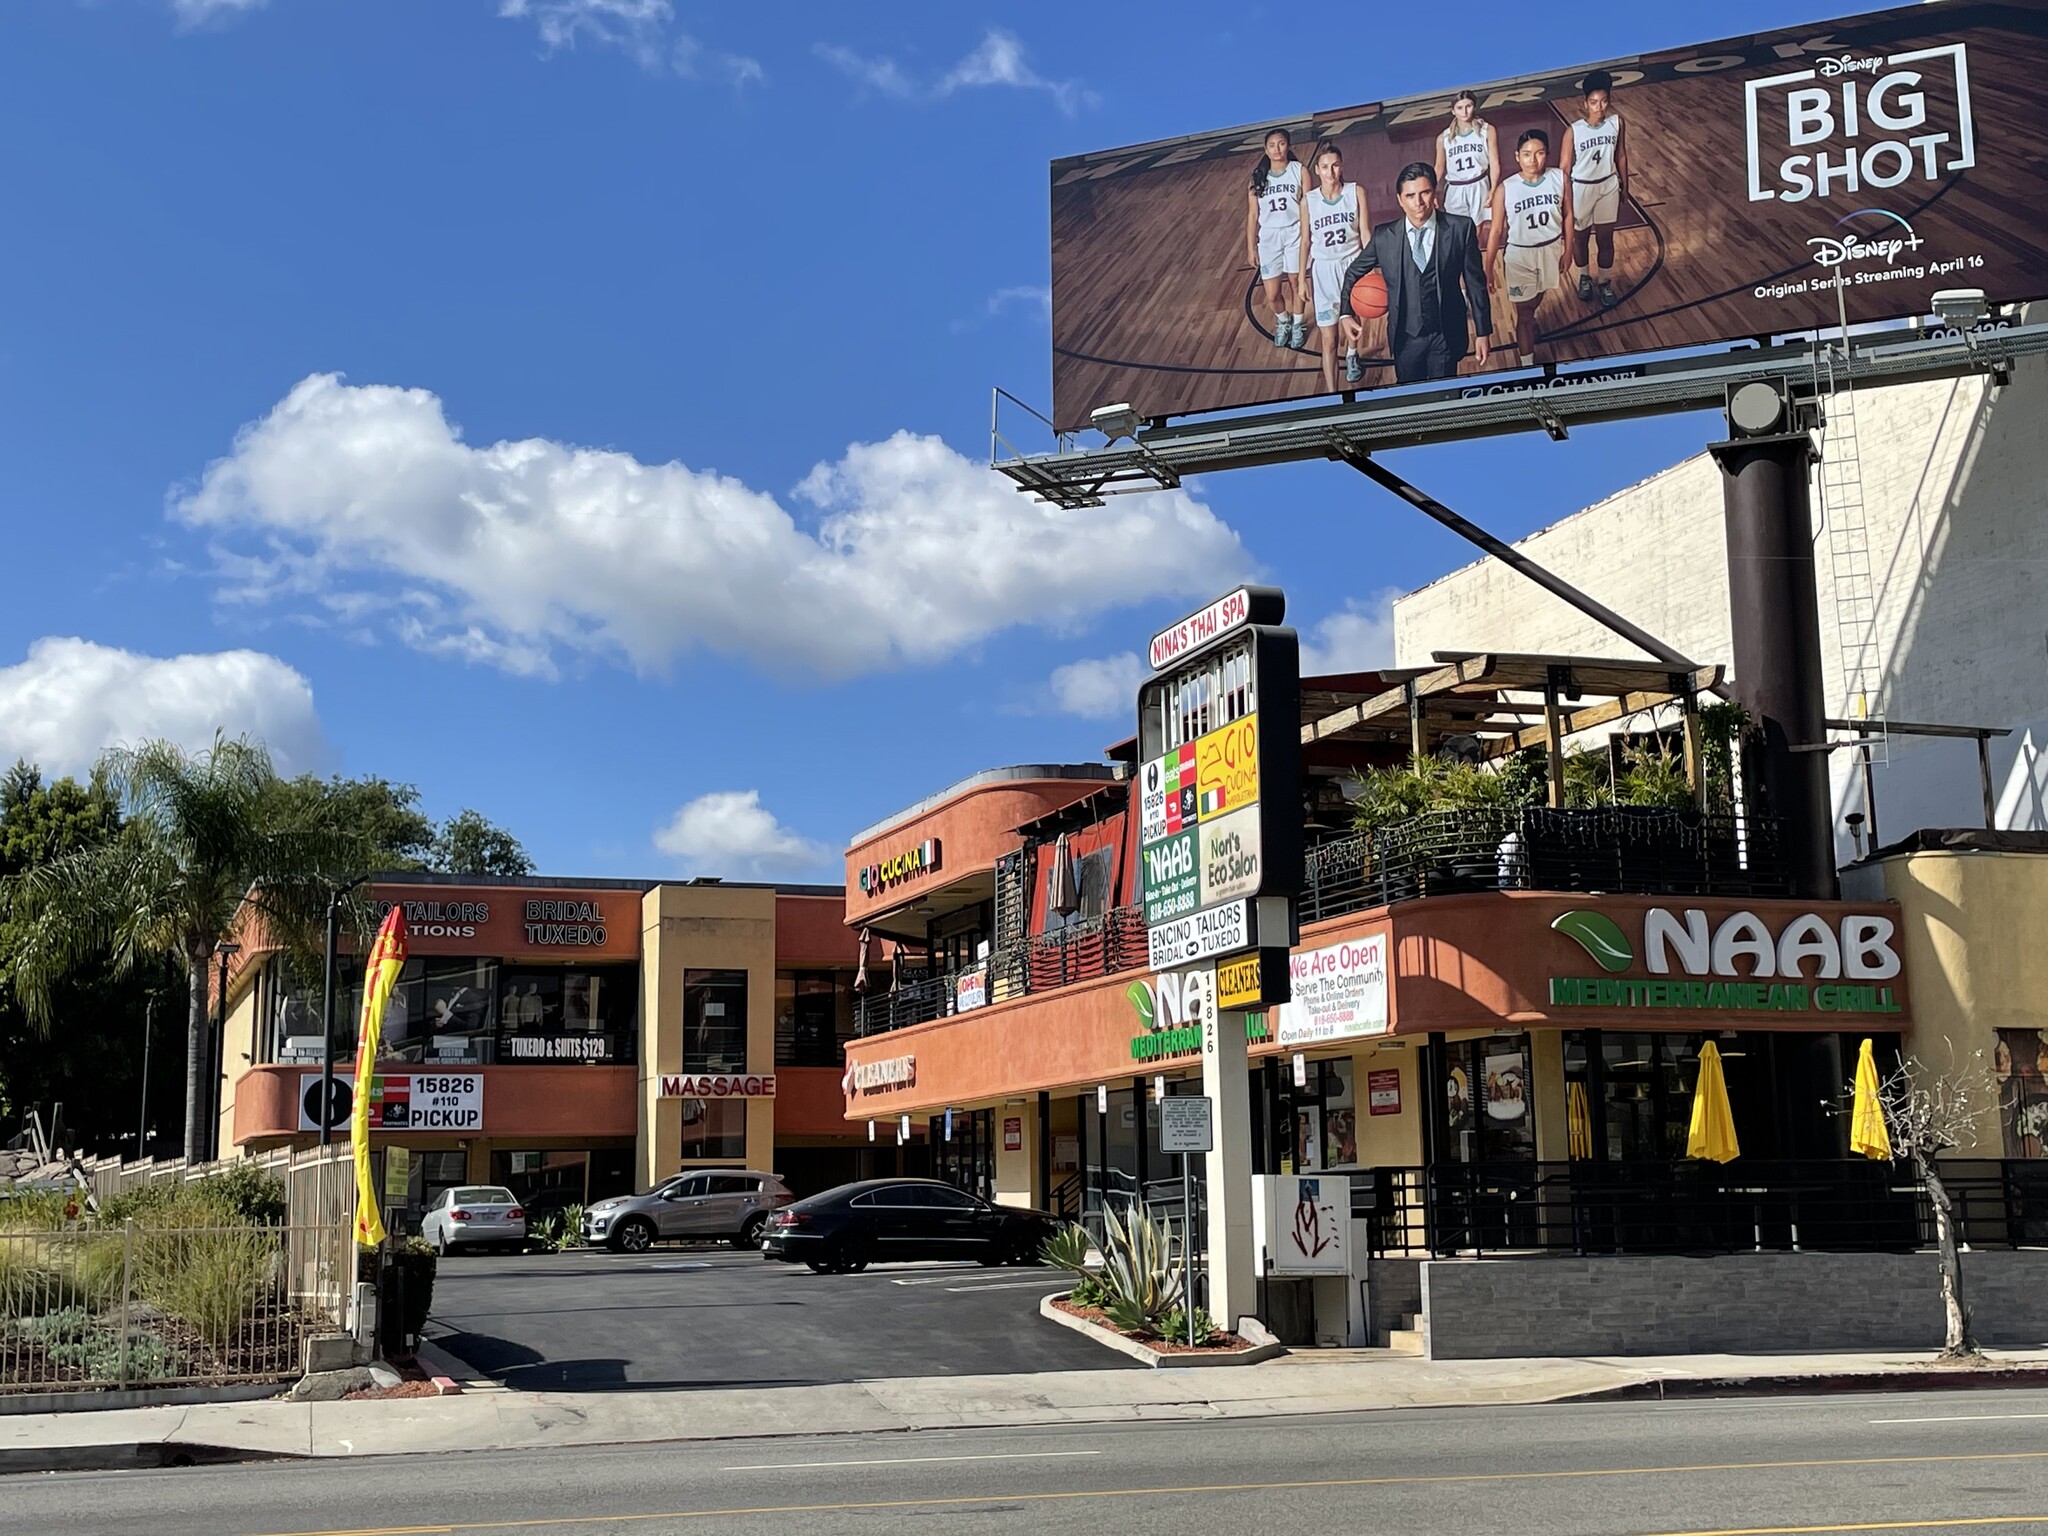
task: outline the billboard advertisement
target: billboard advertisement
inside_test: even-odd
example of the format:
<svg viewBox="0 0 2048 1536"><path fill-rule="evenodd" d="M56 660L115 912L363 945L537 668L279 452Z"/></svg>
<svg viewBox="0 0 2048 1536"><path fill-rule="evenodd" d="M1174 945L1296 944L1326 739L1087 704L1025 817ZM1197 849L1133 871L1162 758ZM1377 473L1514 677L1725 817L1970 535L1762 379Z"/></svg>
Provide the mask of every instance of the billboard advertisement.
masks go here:
<svg viewBox="0 0 2048 1536"><path fill-rule="evenodd" d="M2031 95L2048 70L2048 0L1915 6L1481 85L1418 79L1431 95L1311 111L1298 118L1063 159L1051 165L1053 420L1062 431L1085 427L1092 409L1126 402L1151 417L1248 407L1405 383L1461 379L1477 394L1547 386L1523 369L1834 326L1928 313L1934 292L1974 287L1996 304L2048 295L2048 196L2037 170L2048 150L2048 124Z"/></svg>

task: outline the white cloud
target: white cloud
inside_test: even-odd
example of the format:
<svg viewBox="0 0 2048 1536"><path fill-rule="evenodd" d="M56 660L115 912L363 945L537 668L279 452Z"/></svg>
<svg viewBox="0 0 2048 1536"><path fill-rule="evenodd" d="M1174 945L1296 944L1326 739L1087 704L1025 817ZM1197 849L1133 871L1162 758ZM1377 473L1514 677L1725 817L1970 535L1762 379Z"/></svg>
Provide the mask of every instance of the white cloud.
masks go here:
<svg viewBox="0 0 2048 1536"><path fill-rule="evenodd" d="M973 330L985 321L999 317L1014 309L1022 309L1035 314L1040 320L1049 321L1051 312L1051 291L1048 285L1021 285L997 289L985 302L982 311L971 318L955 321L951 327L955 333Z"/></svg>
<svg viewBox="0 0 2048 1536"><path fill-rule="evenodd" d="M1148 674L1145 664L1134 652L1123 652L1110 656L1073 662L1053 670L1048 684L1053 705L1060 712L1091 719L1135 718L1137 689Z"/></svg>
<svg viewBox="0 0 2048 1536"><path fill-rule="evenodd" d="M1395 653L1393 603L1399 592L1389 588L1374 595L1367 603L1350 603L1345 610L1320 619L1301 639L1301 672L1306 676L1382 669L1392 667Z"/></svg>
<svg viewBox="0 0 2048 1536"><path fill-rule="evenodd" d="M767 878L818 873L834 862L829 849L782 826L772 813L760 805L758 790L708 792L685 804L654 836L656 848L680 861L685 875L709 874L728 878Z"/></svg>
<svg viewBox="0 0 2048 1536"><path fill-rule="evenodd" d="M1051 81L1037 74L1027 63L1022 42L1012 33L991 27L980 45L952 68L937 85L935 93L943 97L962 89L998 86L1048 91L1061 111L1071 115L1082 106L1095 104L1095 94L1082 88L1077 81Z"/></svg>
<svg viewBox="0 0 2048 1536"><path fill-rule="evenodd" d="M917 94L917 87L893 60L886 57L866 57L842 46L819 43L814 48L814 53L857 82L884 95L900 99L907 99Z"/></svg>
<svg viewBox="0 0 2048 1536"><path fill-rule="evenodd" d="M0 762L24 757L51 775L86 772L103 748L165 737L193 751L209 746L217 730L263 739L281 772L293 773L318 767L325 754L309 681L275 656L246 650L156 658L75 638L49 637L33 642L23 663L0 669Z"/></svg>
<svg viewBox="0 0 2048 1536"><path fill-rule="evenodd" d="M1011 626L1071 627L1120 605L1213 592L1250 572L1238 535L1184 490L1113 498L1105 508L1069 512L1020 495L1008 481L934 438L901 432L813 468L794 493L816 510L808 529L772 496L718 473L536 438L468 446L428 390L348 385L337 375L312 375L237 436L232 451L171 500L171 516L212 535L221 599L254 607L279 603L357 624L374 617L406 643L522 673L547 675L562 654L616 658L655 671L696 647L736 654L773 669L832 678L945 659Z"/></svg>
<svg viewBox="0 0 2048 1536"><path fill-rule="evenodd" d="M1100 100L1097 94L1073 80L1057 81L1046 79L1029 66L1021 40L1007 31L991 28L978 46L925 88L888 56L865 56L839 45L818 43L813 52L862 86L894 99L945 98L964 90L996 86L1047 92L1062 112L1070 115Z"/></svg>
<svg viewBox="0 0 2048 1536"><path fill-rule="evenodd" d="M532 21L545 51L552 53L588 42L620 50L651 72L671 71L686 80L718 76L738 87L762 82L766 75L757 59L708 48L690 34L670 34L675 12L671 0L499 0L499 18Z"/></svg>
<svg viewBox="0 0 2048 1536"><path fill-rule="evenodd" d="M171 10L181 26L192 27L215 21L223 21L264 6L268 0L170 0Z"/></svg>

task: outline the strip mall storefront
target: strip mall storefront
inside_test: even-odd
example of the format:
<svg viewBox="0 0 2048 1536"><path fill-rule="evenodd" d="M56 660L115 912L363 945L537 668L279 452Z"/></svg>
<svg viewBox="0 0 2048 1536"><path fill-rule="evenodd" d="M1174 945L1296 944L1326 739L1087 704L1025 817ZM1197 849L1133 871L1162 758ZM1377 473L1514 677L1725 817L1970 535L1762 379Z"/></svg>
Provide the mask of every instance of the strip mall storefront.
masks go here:
<svg viewBox="0 0 2048 1536"><path fill-rule="evenodd" d="M411 956L387 1012L372 1107L373 1140L389 1205L414 1219L443 1187L472 1181L507 1185L539 1212L647 1187L683 1167L749 1167L779 1173L801 1191L824 1188L888 1161L842 1118L842 1044L852 1031L855 940L844 927L838 889L734 884L411 878L374 884L376 904L404 909ZM223 1051L221 1156L320 1139L321 970L256 941L232 977ZM361 960L347 954L338 966L335 1059L343 1086L331 1114L344 1137L361 985Z"/></svg>
<svg viewBox="0 0 2048 1536"><path fill-rule="evenodd" d="M1440 897L1379 908L1308 928L1291 955L1293 1002L1249 1019L1255 1172L1410 1170L1441 1164L1625 1162L1682 1159L1701 1044L1717 1042L1745 1155L1763 1160L1844 1156L1848 1118L1836 1113L1861 1038L1874 1038L1882 1060L1894 1059L1912 1016L1895 905L1511 892ZM847 1114L856 1120L949 1117L1000 1199L1081 1209L1179 1179L1177 1165L1158 1150L1156 1096L1198 1090L1203 1031L1215 1028L1214 996L1182 996L1179 977L1125 972L854 1042Z"/></svg>

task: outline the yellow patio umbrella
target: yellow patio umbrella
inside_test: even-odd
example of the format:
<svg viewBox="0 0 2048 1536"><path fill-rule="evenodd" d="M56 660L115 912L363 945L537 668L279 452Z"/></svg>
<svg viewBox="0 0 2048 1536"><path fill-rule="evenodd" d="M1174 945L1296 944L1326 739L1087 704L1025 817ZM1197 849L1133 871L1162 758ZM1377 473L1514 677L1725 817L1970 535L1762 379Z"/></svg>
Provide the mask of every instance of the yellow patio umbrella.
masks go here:
<svg viewBox="0 0 2048 1536"><path fill-rule="evenodd" d="M1719 1050L1711 1040L1702 1044L1686 1156L1725 1163L1739 1156L1739 1145L1734 1127Z"/></svg>
<svg viewBox="0 0 2048 1536"><path fill-rule="evenodd" d="M1860 1046L1855 1076L1850 1144L1851 1150L1873 1160L1891 1160L1892 1152L1878 1089L1878 1077L1874 1061L1872 1040L1865 1037Z"/></svg>
<svg viewBox="0 0 2048 1536"><path fill-rule="evenodd" d="M1591 1122L1585 1085L1577 1081L1568 1083L1568 1114L1569 1156L1574 1159L1586 1159L1592 1156Z"/></svg>

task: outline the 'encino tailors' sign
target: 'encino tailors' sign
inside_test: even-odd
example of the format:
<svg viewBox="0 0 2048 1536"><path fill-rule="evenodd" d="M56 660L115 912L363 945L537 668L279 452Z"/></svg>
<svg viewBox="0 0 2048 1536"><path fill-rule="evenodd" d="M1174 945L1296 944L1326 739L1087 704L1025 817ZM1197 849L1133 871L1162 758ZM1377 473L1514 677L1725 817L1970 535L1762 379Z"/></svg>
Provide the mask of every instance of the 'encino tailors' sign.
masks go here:
<svg viewBox="0 0 2048 1536"><path fill-rule="evenodd" d="M1606 975L1549 977L1549 1003L1557 1007L1886 1016L1903 1014L1901 967L1894 920L1879 913L1796 913L1773 922L1751 910L1738 910L1713 920L1705 910L1649 907L1638 914L1586 907L1563 913L1549 926L1578 945Z"/></svg>

